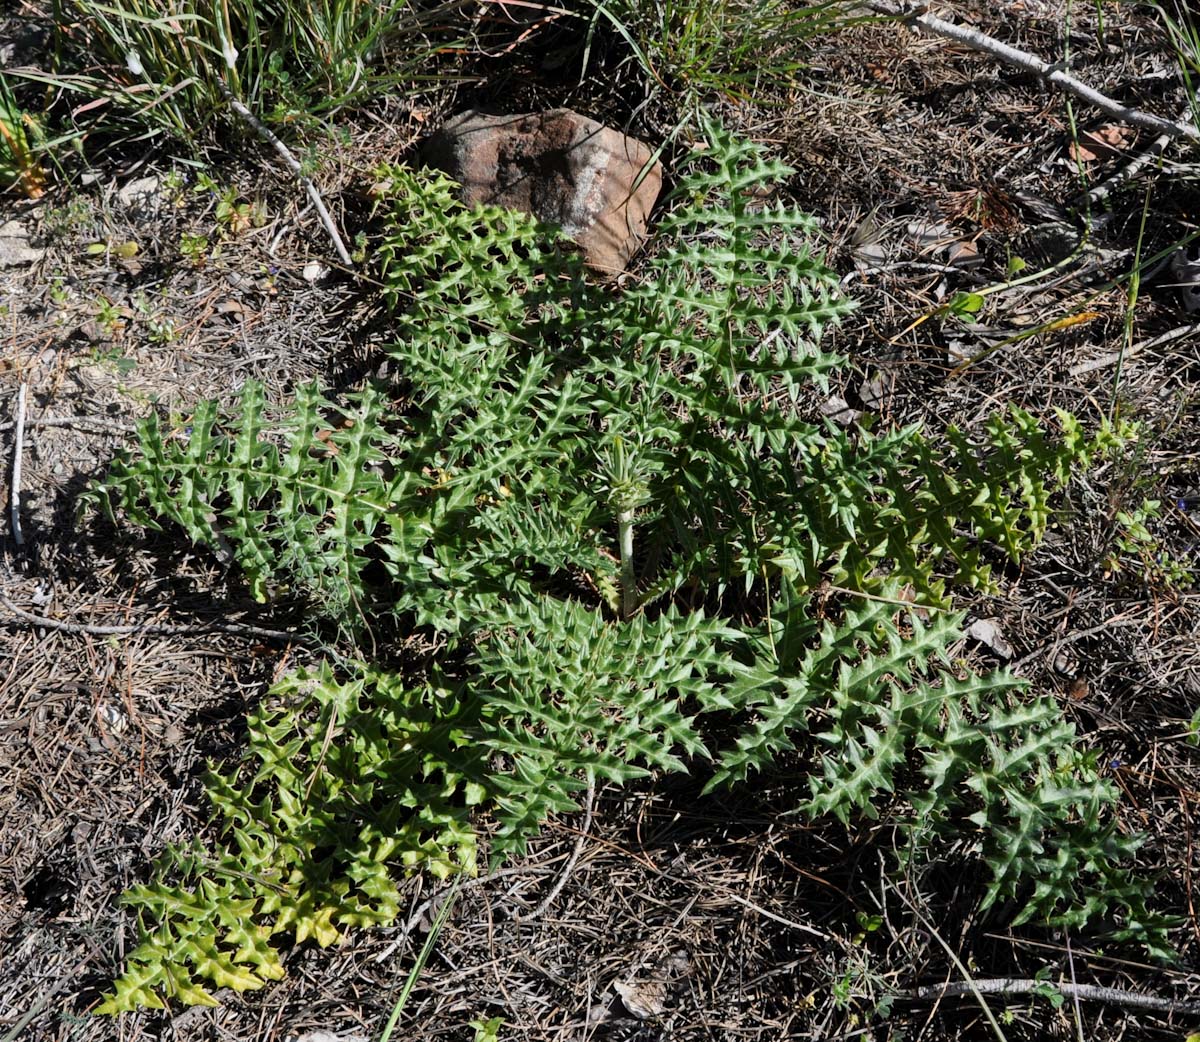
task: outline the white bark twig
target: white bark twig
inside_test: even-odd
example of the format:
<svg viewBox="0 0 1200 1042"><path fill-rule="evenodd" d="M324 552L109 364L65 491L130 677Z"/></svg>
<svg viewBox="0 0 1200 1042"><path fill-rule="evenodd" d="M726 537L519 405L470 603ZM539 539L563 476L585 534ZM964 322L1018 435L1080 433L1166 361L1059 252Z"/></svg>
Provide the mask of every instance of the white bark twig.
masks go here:
<svg viewBox="0 0 1200 1042"><path fill-rule="evenodd" d="M1173 329L1152 339L1140 342L1124 350L1110 353L1098 359L1072 367L1068 372L1071 377L1076 378L1104 368L1121 360L1128 361L1143 351L1164 345L1200 331L1200 323L1191 323Z"/></svg>
<svg viewBox="0 0 1200 1042"><path fill-rule="evenodd" d="M384 950L373 957L372 961L377 963L385 961L400 947L405 943L432 909L450 894L451 888L449 885L421 903L409 917L397 936ZM552 871L548 867L516 865L498 869L487 875L470 878L455 877L460 880L459 892L484 886L498 880L514 876L544 875Z"/></svg>
<svg viewBox="0 0 1200 1042"><path fill-rule="evenodd" d="M250 126L259 136L272 145L285 164L303 184L317 212L322 223L332 240L340 260L348 268L353 266L351 258L335 225L313 181L303 171L301 166L284 143L264 124L222 83L221 89L234 112Z"/></svg>
<svg viewBox="0 0 1200 1042"><path fill-rule="evenodd" d="M908 1000L937 1000L971 994L1022 995L1034 994L1048 985L1065 996L1084 1001L1091 1001L1165 1013L1181 1013L1194 1016L1200 1013L1200 1002L1174 1000L1107 987L1025 979L977 979L969 982L955 982L918 988L904 995Z"/></svg>
<svg viewBox="0 0 1200 1042"><path fill-rule="evenodd" d="M584 820L578 837L567 863L560 874L555 884L529 916L514 917L514 921L520 923L528 923L541 917L556 899L564 887L580 856L587 839L592 819L596 787L594 775L589 771Z"/></svg>
<svg viewBox="0 0 1200 1042"><path fill-rule="evenodd" d="M64 417L44 416L26 421L25 426L32 428L49 428L74 427L86 433L98 433L119 436L137 433L134 426L104 419L85 416ZM15 429L16 420L0 423L0 432Z"/></svg>
<svg viewBox="0 0 1200 1042"><path fill-rule="evenodd" d="M1194 124L1168 119L1125 106L1084 83L1062 69L1034 55L1010 46L971 27L953 24L928 13L925 8L897 9L879 0L872 0L865 5L880 14L901 19L928 32L960 43L970 48L990 55L1005 63L1038 76L1056 85L1069 94L1092 105L1116 119L1128 124L1160 134L1200 142L1200 132Z"/></svg>
<svg viewBox="0 0 1200 1042"><path fill-rule="evenodd" d="M633 557L633 532L634 510L620 510L618 517L622 619L631 619L637 608L638 595Z"/></svg>
<svg viewBox="0 0 1200 1042"><path fill-rule="evenodd" d="M1146 167L1163 154L1167 147L1175 138L1166 132L1158 136L1142 153L1107 179L1095 185L1080 197L1078 205L1084 203L1095 205L1102 202L1116 190L1136 177Z"/></svg>
<svg viewBox="0 0 1200 1042"><path fill-rule="evenodd" d="M24 542L20 514L20 500L22 476L22 463L27 391L27 384L23 381L19 386L14 424L15 433L14 440L14 453L11 474L11 528L14 543L17 549L23 548Z"/></svg>
<svg viewBox="0 0 1200 1042"><path fill-rule="evenodd" d="M170 636L200 635L217 632L240 636L284 641L298 644L307 643L303 635L234 622L217 622L188 625L174 625L155 623L146 623L131 625L95 625L60 620L36 614L18 607L4 593L0 593L0 606L16 618L36 627L74 635L109 636L122 636L147 635ZM7 624L7 620L0 619L0 625Z"/></svg>

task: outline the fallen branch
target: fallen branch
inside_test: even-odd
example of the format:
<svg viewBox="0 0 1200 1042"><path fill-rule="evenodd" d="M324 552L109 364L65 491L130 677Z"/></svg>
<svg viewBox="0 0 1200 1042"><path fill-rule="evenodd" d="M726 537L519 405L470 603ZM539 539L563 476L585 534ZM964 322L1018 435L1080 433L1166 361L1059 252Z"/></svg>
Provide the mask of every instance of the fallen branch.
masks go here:
<svg viewBox="0 0 1200 1042"><path fill-rule="evenodd" d="M901 996L910 1000L937 1001L946 998L982 994L993 994L1002 996L1035 994L1048 986L1053 988L1064 996L1082 1001L1091 1001L1164 1013L1181 1013L1193 1016L1200 1014L1200 1002L1179 1001L1107 987L1024 979L978 979L968 982L954 982L917 988Z"/></svg>
<svg viewBox="0 0 1200 1042"><path fill-rule="evenodd" d="M284 143L241 102L232 93L222 81L221 90L234 112L248 124L257 134L274 147L287 166L303 184L317 212L322 223L332 240L342 263L347 267L352 267L352 261L336 227L313 181L303 171L301 166Z"/></svg>
<svg viewBox="0 0 1200 1042"><path fill-rule="evenodd" d="M1186 138L1200 143L1200 131L1191 123L1179 122L1127 107L1087 85L1062 69L1032 54L1015 48L972 28L948 22L926 12L926 8L896 9L878 0L871 0L865 6L880 14L899 19L935 35L950 39L1054 83L1066 92L1098 108L1121 122L1175 138Z"/></svg>
<svg viewBox="0 0 1200 1042"><path fill-rule="evenodd" d="M1008 664L1007 668L1014 673L1040 656L1049 662L1059 650L1087 637L1109 632L1116 628L1142 624L1142 620L1127 616L1129 612L1123 612L1099 624L1083 630L1073 632L1031 652Z"/></svg>
<svg viewBox="0 0 1200 1042"><path fill-rule="evenodd" d="M828 943L841 943L836 935L827 933L809 925L782 916L736 893L727 887L716 885L707 880L675 875L658 868L651 864L647 865L661 877L677 884L702 890L708 894L715 893L764 917L796 931L810 935Z"/></svg>

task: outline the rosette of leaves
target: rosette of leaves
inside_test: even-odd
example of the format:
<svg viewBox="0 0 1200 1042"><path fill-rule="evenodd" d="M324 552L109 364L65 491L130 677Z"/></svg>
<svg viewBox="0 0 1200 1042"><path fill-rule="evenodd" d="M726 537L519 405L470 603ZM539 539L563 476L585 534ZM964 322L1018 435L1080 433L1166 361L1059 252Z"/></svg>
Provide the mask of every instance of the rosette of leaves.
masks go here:
<svg viewBox="0 0 1200 1042"><path fill-rule="evenodd" d="M256 594L279 582L311 598L311 614L370 647L397 631L423 631L442 649L422 681L370 680L392 700L362 700L358 666L318 687L338 707L341 688L359 692L335 717L292 710L285 725L310 756L300 775L262 770L267 746L251 746L252 788L213 785L231 859L254 858L251 826L275 830L280 806L294 855L236 878L251 893L226 894L194 865L130 896L146 917L144 945L107 1009L145 1003L152 986L189 1001L196 978L215 980L212 944L235 966L257 966L262 950L206 938L200 957L174 946L192 915L182 893L236 903L258 925L281 910L280 886L303 911L269 918L263 944L282 932L328 940L344 926L390 921L396 911L388 874L471 867L469 806L491 816L490 857L519 856L546 816L570 811L589 778L621 784L653 772L707 771L711 788L798 763L807 777L806 815L891 816L910 837L908 857L925 858L951 835L989 870L981 902L1019 901L1016 918L1103 927L1162 951L1164 921L1145 910L1145 886L1124 868L1136 844L1113 825L1114 792L1050 698L1030 696L1013 676L970 674L953 657L962 619L949 609L954 584L992 586L991 563L1028 554L1050 523L1052 497L1078 472L1132 438L1129 428L1104 425L1090 436L1065 412L1048 425L1015 408L995 417L977 440L953 429L936 442L915 430L841 430L804 419L798 403L843 361L821 345L822 334L851 308L813 247L815 224L782 201L764 205L757 189L789 175L760 149L708 124L708 145L685 165L640 284L619 293L592 284L560 234L516 213L459 204L445 178L396 167L385 172L388 233L379 250L382 280L395 316L398 387L372 387L334 402L311 386L270 419L260 388L247 387L240 416L226 422L207 404L191 416L189 438L169 437L153 416L141 426L141 453L117 460L97 497L140 525L172 524L239 564ZM434 753L395 736L364 745L352 735L428 715L432 705L443 715ZM372 799L394 789L410 793L379 819ZM335 763L336 789L312 786Z"/></svg>

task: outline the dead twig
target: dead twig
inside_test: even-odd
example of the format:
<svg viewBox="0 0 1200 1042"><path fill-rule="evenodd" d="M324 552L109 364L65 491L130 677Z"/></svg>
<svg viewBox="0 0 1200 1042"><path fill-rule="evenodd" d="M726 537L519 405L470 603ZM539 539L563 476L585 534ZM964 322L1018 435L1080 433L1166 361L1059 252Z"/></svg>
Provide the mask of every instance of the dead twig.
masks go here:
<svg viewBox="0 0 1200 1042"><path fill-rule="evenodd" d="M1033 74L1059 87L1067 93L1092 105L1121 122L1175 138L1184 138L1200 142L1200 131L1192 124L1168 119L1125 106L1079 80L1061 68L1027 52L1017 49L970 27L953 24L928 13L926 8L895 8L878 0L872 0L865 5L877 13L900 19L925 31L960 43L970 48L990 55L1007 64Z"/></svg>
<svg viewBox="0 0 1200 1042"><path fill-rule="evenodd" d="M23 382L19 386L14 424L15 431L14 444L14 452L11 473L11 527L14 544L19 550L24 544L20 515L20 500L22 473L22 462L27 391L27 384Z"/></svg>
<svg viewBox="0 0 1200 1042"><path fill-rule="evenodd" d="M514 922L526 923L541 917L557 897L564 887L582 852L591 825L595 793L595 780L593 775L589 772L584 820L571 855L551 890L528 916L515 917Z"/></svg>
<svg viewBox="0 0 1200 1042"><path fill-rule="evenodd" d="M920 1001L939 1001L945 998L979 994L992 994L1005 996L1035 994L1049 985L1067 998L1117 1005L1132 1009L1139 1009L1165 1013L1182 1013L1192 1016L1200 1014L1200 1002L1179 1001L1112 988L1092 985L1024 979L976 979L965 982L953 982L917 988L902 995L906 999Z"/></svg>
<svg viewBox="0 0 1200 1042"><path fill-rule="evenodd" d="M590 828L594 806L595 788L594 777L589 776L584 821L574 848L556 882L547 895L529 916L514 916L513 921L517 923L527 923L541 916L561 892L580 856ZM421 921L438 903L450 893L450 887L433 895L417 906L407 920L402 934L380 954L374 957L375 962L385 962L419 925ZM509 866L486 875L463 881L459 887L460 891L477 887L508 877L518 875L544 874L551 870L546 866Z"/></svg>
<svg viewBox="0 0 1200 1042"><path fill-rule="evenodd" d="M372 961L378 963L385 961L403 944L420 924L422 920L439 902L449 897L454 888L452 884L444 888L421 903L408 918L399 936L381 952L373 957ZM461 881L458 885L459 892L477 888L507 877L522 875L539 875L548 873L550 869L544 866L524 866L518 865L498 869L487 875L464 879L455 877Z"/></svg>
<svg viewBox="0 0 1200 1042"><path fill-rule="evenodd" d="M75 428L88 433L97 433L119 435L128 435L136 432L135 426L99 418L82 416L74 417L64 417L44 416L36 419L27 419L25 425L30 428ZM15 421L0 423L0 433L15 429L17 425Z"/></svg>
<svg viewBox="0 0 1200 1042"><path fill-rule="evenodd" d="M1168 344L1194 333L1200 329L1200 323L1191 323L1173 329L1152 339L1136 344L1124 351L1113 352L1100 358L1074 366L1069 371L1069 375L1076 378L1106 367L1121 360L1128 361L1141 352Z"/></svg>
<svg viewBox="0 0 1200 1042"><path fill-rule="evenodd" d="M194 635L212 632L296 643L307 643L301 634L280 631L236 622L215 622L198 624L174 625L155 623L145 623L130 625L99 625L70 622L54 619L27 611L17 606L4 594L0 592L0 605L17 618L32 625L75 635L112 636L129 636L142 634L171 636Z"/></svg>
<svg viewBox="0 0 1200 1042"><path fill-rule="evenodd" d="M690 878L673 874L650 866L660 877L681 885L714 893L783 926L814 937L826 942L842 943L837 936L800 922L782 916L738 894L727 887L713 884L711 880Z"/></svg>
<svg viewBox="0 0 1200 1042"><path fill-rule="evenodd" d="M1117 627L1139 626L1143 620L1127 617L1129 612L1123 612L1099 624L1083 630L1075 631L1031 652L1008 664L1009 670L1015 672L1040 656L1049 659L1061 649L1085 638L1109 631Z"/></svg>
<svg viewBox="0 0 1200 1042"><path fill-rule="evenodd" d="M79 961L70 973L59 975L58 979L42 992L21 1017L16 1021L11 1030L4 1035L0 1042L12 1042L24 1036L23 1033L30 1023L63 988L79 979L77 975L89 964L90 956Z"/></svg>
<svg viewBox="0 0 1200 1042"><path fill-rule="evenodd" d="M1168 146L1178 136L1165 132L1160 135L1143 151L1105 180L1095 185L1077 199L1074 204L1075 210L1087 205L1095 205L1104 201L1115 191L1138 176L1146 167L1161 156ZM1192 107L1188 104L1181 108L1176 118L1176 122L1184 126Z"/></svg>
<svg viewBox="0 0 1200 1042"><path fill-rule="evenodd" d="M955 989L954 994L971 995L980 1006L988 1023L999 1042L1006 1042L1006 1037L984 997L984 990L979 987L980 982L974 979L955 951L933 924L929 921L913 901L899 888L893 887L894 891L928 932L936 940L963 978L963 982L953 983L947 982L939 987ZM918 988L912 995L918 998L929 998L939 1002L938 987L926 988ZM925 995L925 990L931 994Z"/></svg>
<svg viewBox="0 0 1200 1042"><path fill-rule="evenodd" d="M284 143L239 100L233 94L222 81L221 90L234 112L261 137L275 148L285 164L305 187L322 223L332 240L341 262L348 268L354 265L334 222L313 181L303 171L301 166Z"/></svg>

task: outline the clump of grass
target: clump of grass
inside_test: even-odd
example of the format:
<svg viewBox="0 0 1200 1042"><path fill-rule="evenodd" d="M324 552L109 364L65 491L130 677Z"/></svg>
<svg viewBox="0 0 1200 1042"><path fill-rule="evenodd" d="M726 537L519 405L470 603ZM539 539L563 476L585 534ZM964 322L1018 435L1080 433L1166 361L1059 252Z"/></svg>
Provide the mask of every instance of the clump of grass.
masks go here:
<svg viewBox="0 0 1200 1042"><path fill-rule="evenodd" d="M215 117L225 109L226 89L277 124L318 118L378 90L428 79L438 44L431 38L435 28L452 24L458 0L435 0L417 5L406 0L229 0L213 3L198 0L65 0L64 9L74 15L55 24L62 54L80 70L65 68L44 76L58 85L105 100L104 119L132 124L194 142L211 128Z"/></svg>
<svg viewBox="0 0 1200 1042"><path fill-rule="evenodd" d="M1169 42L1175 53L1192 120L1200 125L1200 100L1197 95L1200 90L1200 26L1190 5L1176 0L1163 4L1155 4L1167 33Z"/></svg>
<svg viewBox="0 0 1200 1042"><path fill-rule="evenodd" d="M630 48L656 86L701 99L717 94L740 99L768 100L796 84L795 73L804 68L803 45L813 37L865 20L846 0L828 0L813 4L798 4L783 0L655 0L647 4L638 0L586 0L592 11L589 41L601 27L611 26Z"/></svg>

